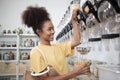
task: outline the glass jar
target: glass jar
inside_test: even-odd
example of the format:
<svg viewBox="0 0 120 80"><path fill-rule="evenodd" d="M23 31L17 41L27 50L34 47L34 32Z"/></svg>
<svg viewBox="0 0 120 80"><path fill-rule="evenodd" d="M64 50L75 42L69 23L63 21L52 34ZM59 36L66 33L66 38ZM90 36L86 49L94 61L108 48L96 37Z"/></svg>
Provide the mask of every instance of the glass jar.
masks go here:
<svg viewBox="0 0 120 80"><path fill-rule="evenodd" d="M2 34L2 25L0 23L0 34Z"/></svg>
<svg viewBox="0 0 120 80"><path fill-rule="evenodd" d="M106 27L108 28L106 29L108 32L109 33L112 35L113 35L111 40L113 45L114 49L118 51L120 50L120 43L119 45L120 38L120 14L116 14L115 17L116 18L112 18L114 19L110 21L112 22L108 23L108 25ZM114 27L113 28L113 26L114 26Z"/></svg>
<svg viewBox="0 0 120 80"><path fill-rule="evenodd" d="M1 51L0 53L0 60L2 60Z"/></svg>
<svg viewBox="0 0 120 80"><path fill-rule="evenodd" d="M6 60L14 60L14 53L12 53L11 51L9 52L4 53L3 59Z"/></svg>
<svg viewBox="0 0 120 80"><path fill-rule="evenodd" d="M33 47L34 45L34 43L32 39L28 39L26 43L27 47Z"/></svg>
<svg viewBox="0 0 120 80"><path fill-rule="evenodd" d="M28 60L29 58L29 56L27 52L23 53L22 52L21 59L24 60Z"/></svg>
<svg viewBox="0 0 120 80"><path fill-rule="evenodd" d="M24 47L29 47L30 46L30 42L29 39L26 39L24 42Z"/></svg>
<svg viewBox="0 0 120 80"><path fill-rule="evenodd" d="M30 40L30 47L33 47L34 46L34 42L31 38Z"/></svg>
<svg viewBox="0 0 120 80"><path fill-rule="evenodd" d="M100 47L102 47L101 42L101 38L89 38L90 47L91 47L93 51L96 50L101 51L102 48Z"/></svg>
<svg viewBox="0 0 120 80"><path fill-rule="evenodd" d="M11 30L7 30L9 31L6 33L11 34Z"/></svg>
<svg viewBox="0 0 120 80"><path fill-rule="evenodd" d="M5 47L5 41L1 41L1 47Z"/></svg>
<svg viewBox="0 0 120 80"><path fill-rule="evenodd" d="M93 15L92 14L90 19L90 15L88 19L90 20L89 23L93 22L91 23L94 23L90 25L88 24L87 24L89 28L89 39L88 40L90 44L93 44L89 46L91 46L93 51L96 49L98 50L101 51L101 36L102 32L101 34L101 28L99 23ZM99 49L97 49L97 48L98 48Z"/></svg>
<svg viewBox="0 0 120 80"><path fill-rule="evenodd" d="M10 51L9 53L8 51L9 59L10 60L14 60L14 53Z"/></svg>
<svg viewBox="0 0 120 80"><path fill-rule="evenodd" d="M66 18L67 16L67 21L71 20L70 19L70 7L69 5L66 15L67 13Z"/></svg>
<svg viewBox="0 0 120 80"><path fill-rule="evenodd" d="M106 34L107 32L106 33L107 28L105 28L106 24L107 24L114 18L116 13L114 9L111 4L107 1L103 1L103 3L102 1L98 9L98 16L101 22L102 22L101 25L102 30L102 34Z"/></svg>
<svg viewBox="0 0 120 80"><path fill-rule="evenodd" d="M16 30L13 30L12 33L15 34L16 34Z"/></svg>
<svg viewBox="0 0 120 80"><path fill-rule="evenodd" d="M116 37L115 38L111 40L113 45L114 50L119 51L120 51L120 32L119 34L115 34Z"/></svg>
<svg viewBox="0 0 120 80"><path fill-rule="evenodd" d="M118 1L118 5L120 9L120 0L116 0Z"/></svg>
<svg viewBox="0 0 120 80"><path fill-rule="evenodd" d="M7 41L6 43L6 47L11 47L11 41Z"/></svg>
<svg viewBox="0 0 120 80"><path fill-rule="evenodd" d="M16 47L16 41L12 41L12 47Z"/></svg>
<svg viewBox="0 0 120 80"><path fill-rule="evenodd" d="M100 20L102 23L101 22L102 36L102 40L103 46L105 49L105 50L109 51L110 50L110 46L111 38L112 40L115 36L115 35L112 30L113 27L115 23L115 21L113 21L114 18L116 14L116 11L115 10L109 1L102 1L100 4L99 8L98 9L98 16Z"/></svg>
<svg viewBox="0 0 120 80"><path fill-rule="evenodd" d="M3 30L3 34L6 34L6 30Z"/></svg>
<svg viewBox="0 0 120 80"><path fill-rule="evenodd" d="M6 53L4 53L3 59L6 60L10 60L8 53L7 51Z"/></svg>

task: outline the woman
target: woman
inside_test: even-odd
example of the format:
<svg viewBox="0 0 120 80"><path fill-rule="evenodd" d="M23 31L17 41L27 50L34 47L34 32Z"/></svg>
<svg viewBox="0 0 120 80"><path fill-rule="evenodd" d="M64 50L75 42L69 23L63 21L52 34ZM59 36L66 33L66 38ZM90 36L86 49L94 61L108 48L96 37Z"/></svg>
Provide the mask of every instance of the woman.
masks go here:
<svg viewBox="0 0 120 80"><path fill-rule="evenodd" d="M72 22L74 32L73 39L72 41L64 42L66 43L56 44L52 44L49 42L53 41L54 37L54 33L55 33L53 24L49 16L49 14L44 7L34 7L30 6L23 12L22 19L25 25L29 26L27 27L32 27L33 30L35 34L37 34L40 39L40 41L39 45L35 47L35 48L31 50L30 57L30 62L32 71L34 72L33 75L36 74L40 74L46 71L49 68L47 68L49 65L53 67L59 74L58 76L49 76L48 73L45 73L39 76L40 80L67 80L79 75L86 74L89 72L89 66L84 64L81 67L80 65L76 63L74 66L72 71L70 72L67 71L66 58L66 57L71 56L72 56L74 52L73 51L75 46L79 45L80 44L80 40L81 38L78 25L75 20L75 19L77 15L77 10L79 9L74 9L73 12L71 20L71 24ZM45 61L43 57L44 56L40 54L43 52L46 58L47 64ZM43 51L41 53L39 50L39 49Z"/></svg>

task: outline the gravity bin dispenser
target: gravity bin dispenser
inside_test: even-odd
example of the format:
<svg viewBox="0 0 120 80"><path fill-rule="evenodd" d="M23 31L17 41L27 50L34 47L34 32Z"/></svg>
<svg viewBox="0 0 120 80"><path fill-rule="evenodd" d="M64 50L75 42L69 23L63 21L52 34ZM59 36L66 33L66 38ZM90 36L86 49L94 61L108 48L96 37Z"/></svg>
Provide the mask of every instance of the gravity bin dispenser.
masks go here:
<svg viewBox="0 0 120 80"><path fill-rule="evenodd" d="M72 57L67 60L68 64L69 65L73 66L76 61L78 62L83 61L90 61L91 63L91 74L96 78L91 80L120 80L120 0L72 0L65 14L66 16L67 14L67 19L63 17L62 19L66 20L64 22L60 22L58 26L60 26L59 29L62 25L61 31L58 34L56 38L56 41L60 42L60 43L72 40L73 36L73 31L71 22L70 17L71 19L71 6L76 5L78 6L79 4L80 9L81 10L77 11L77 15L78 15L75 20L79 25L81 37L81 44L76 47L75 50L75 56ZM77 77L80 79L82 79L81 75ZM88 79L85 80L90 80L90 77L87 76ZM81 54L78 54L79 53Z"/></svg>

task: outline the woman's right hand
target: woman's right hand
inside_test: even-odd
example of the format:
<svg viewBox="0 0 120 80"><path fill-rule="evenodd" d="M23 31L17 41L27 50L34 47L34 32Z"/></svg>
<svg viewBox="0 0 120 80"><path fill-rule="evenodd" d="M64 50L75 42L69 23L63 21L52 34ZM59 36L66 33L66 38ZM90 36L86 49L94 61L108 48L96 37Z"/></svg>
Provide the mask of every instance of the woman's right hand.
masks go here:
<svg viewBox="0 0 120 80"><path fill-rule="evenodd" d="M85 62L77 62L74 64L73 71L76 75L86 75L90 73L90 64Z"/></svg>
<svg viewBox="0 0 120 80"><path fill-rule="evenodd" d="M76 17L77 17L77 11L81 9L77 7L75 8L74 8L72 12L71 21L74 22Z"/></svg>

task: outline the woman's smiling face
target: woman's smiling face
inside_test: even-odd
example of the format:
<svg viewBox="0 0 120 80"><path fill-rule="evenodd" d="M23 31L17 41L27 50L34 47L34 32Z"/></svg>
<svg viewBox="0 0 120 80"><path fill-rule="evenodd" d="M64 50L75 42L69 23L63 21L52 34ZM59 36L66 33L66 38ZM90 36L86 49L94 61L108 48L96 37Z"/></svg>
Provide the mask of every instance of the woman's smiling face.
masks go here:
<svg viewBox="0 0 120 80"><path fill-rule="evenodd" d="M44 22L42 26L42 29L39 34L41 36L39 37L47 41L53 41L54 39L54 32L55 34L53 23L49 20L48 20Z"/></svg>

